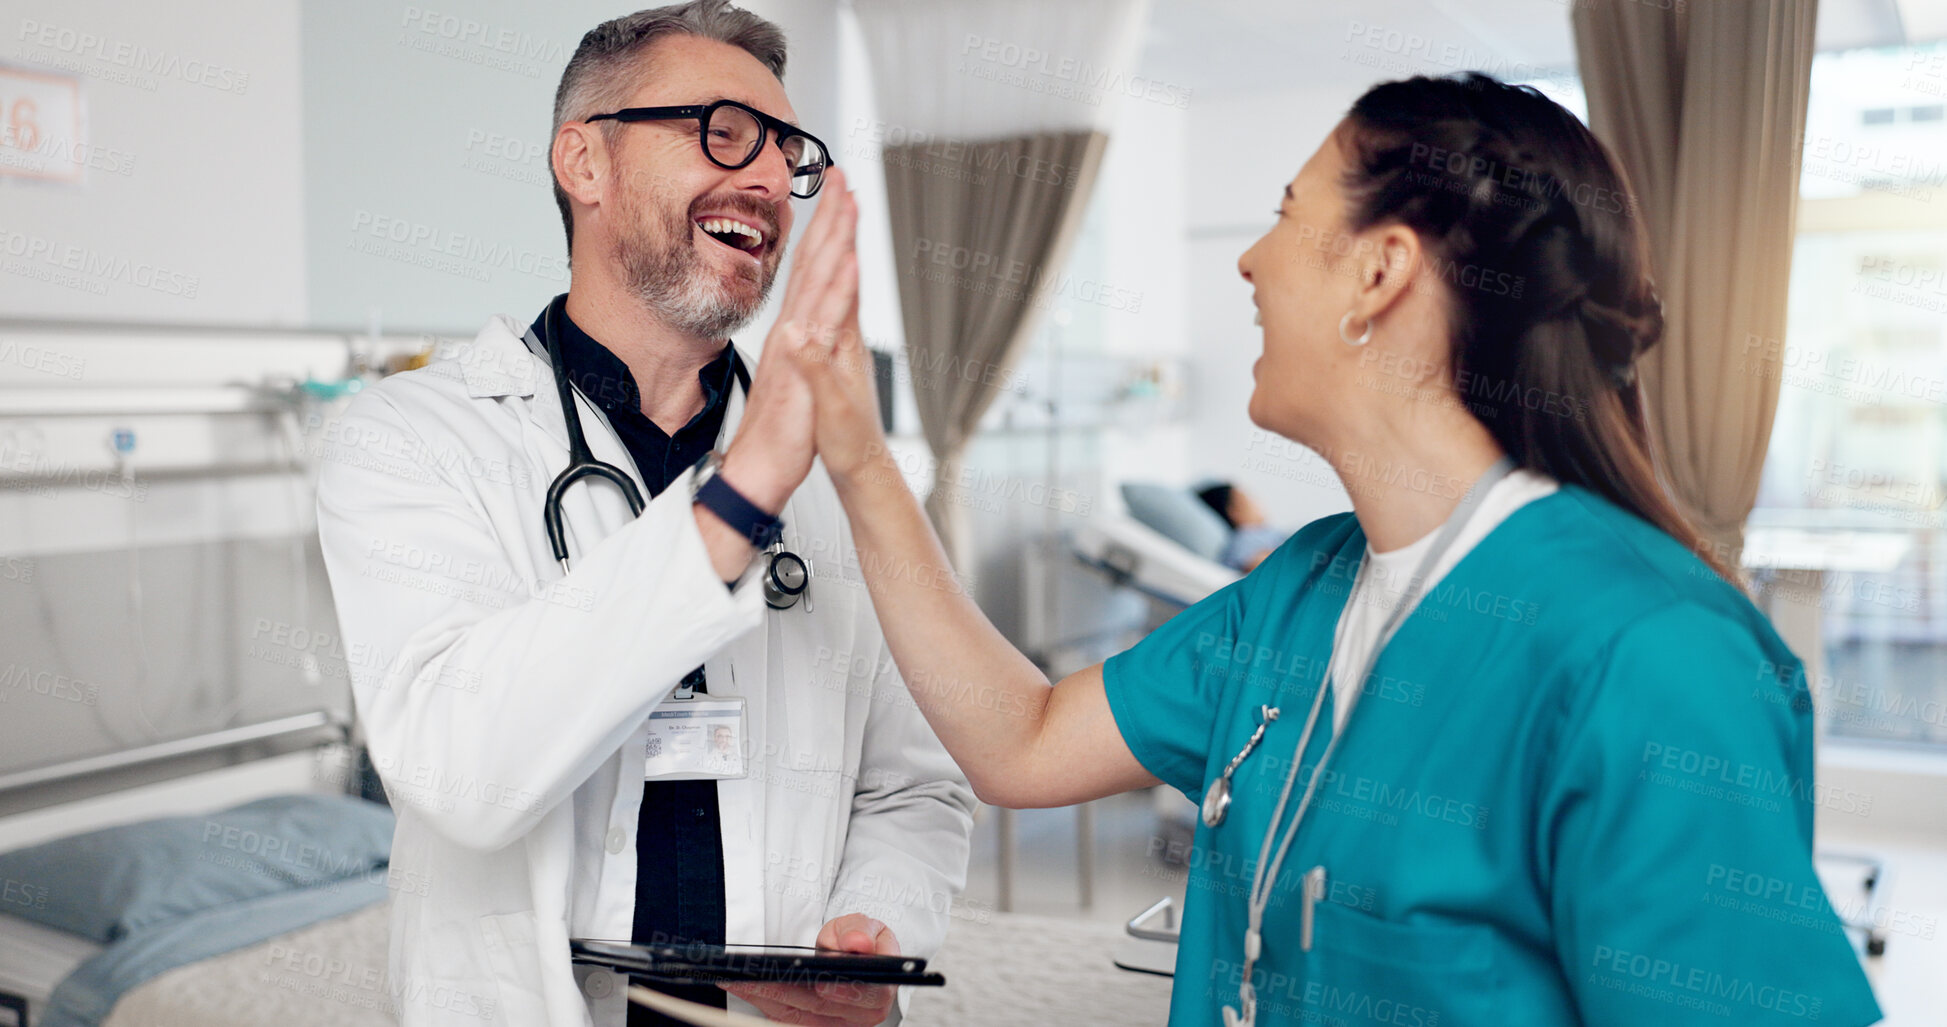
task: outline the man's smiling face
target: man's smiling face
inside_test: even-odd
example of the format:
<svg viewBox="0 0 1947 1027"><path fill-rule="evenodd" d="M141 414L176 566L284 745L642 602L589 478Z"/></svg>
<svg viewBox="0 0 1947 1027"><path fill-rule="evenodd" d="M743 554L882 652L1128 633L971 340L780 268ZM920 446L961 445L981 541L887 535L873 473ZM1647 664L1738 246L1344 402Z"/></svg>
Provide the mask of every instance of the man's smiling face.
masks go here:
<svg viewBox="0 0 1947 1027"><path fill-rule="evenodd" d="M694 118L624 124L608 123L615 177L608 212L614 257L629 290L671 327L703 338L724 338L756 314L774 281L792 222L790 165L768 130L761 153L749 164L733 171L716 165L702 151ZM780 82L758 59L736 46L685 34L661 39L647 53L648 79L626 103L631 107L703 104L730 98L795 125L797 119Z"/></svg>

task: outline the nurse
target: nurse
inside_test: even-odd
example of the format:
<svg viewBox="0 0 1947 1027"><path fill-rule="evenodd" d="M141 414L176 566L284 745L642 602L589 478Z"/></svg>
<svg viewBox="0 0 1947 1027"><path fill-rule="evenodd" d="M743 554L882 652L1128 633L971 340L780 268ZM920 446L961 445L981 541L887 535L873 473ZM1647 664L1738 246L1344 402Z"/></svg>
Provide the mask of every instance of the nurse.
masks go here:
<svg viewBox="0 0 1947 1027"><path fill-rule="evenodd" d="M946 557L884 448L865 357L853 332L800 350L798 366L814 386L818 447L847 511L892 653L927 717L985 801L1012 807L1062 806L1164 781L1201 803L1170 1018L1172 1025L1323 1023L1420 1025L1874 1023L1880 1011L1811 866L1813 812L1862 813L1865 797L1815 787L1804 671L1658 486L1634 363L1662 331L1643 228L1626 183L1603 147L1573 116L1535 91L1476 76L1383 83L1362 97L1278 197L1274 225L1240 260L1265 335L1249 412L1271 462L1315 450L1338 472L1354 511L1309 524L1244 579L1188 609L1133 648L1052 686L958 591L937 586Z"/></svg>

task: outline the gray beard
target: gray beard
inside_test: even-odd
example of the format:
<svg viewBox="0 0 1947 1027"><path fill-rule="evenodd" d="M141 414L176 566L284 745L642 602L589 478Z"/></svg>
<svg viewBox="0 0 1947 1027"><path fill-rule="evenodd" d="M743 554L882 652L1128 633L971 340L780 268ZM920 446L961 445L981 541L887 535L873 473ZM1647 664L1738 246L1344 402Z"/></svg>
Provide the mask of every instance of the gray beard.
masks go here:
<svg viewBox="0 0 1947 1027"><path fill-rule="evenodd" d="M724 339L751 320L763 304L775 279L775 265L769 264L754 268L740 264L735 273L741 281L758 286L753 296L744 300L730 290L717 274L706 266L692 241L694 231L687 211L678 211L673 204L665 208L661 246L635 209L629 210L625 221L637 230L617 239L615 256L623 274L625 287L665 324L685 334L708 339Z"/></svg>

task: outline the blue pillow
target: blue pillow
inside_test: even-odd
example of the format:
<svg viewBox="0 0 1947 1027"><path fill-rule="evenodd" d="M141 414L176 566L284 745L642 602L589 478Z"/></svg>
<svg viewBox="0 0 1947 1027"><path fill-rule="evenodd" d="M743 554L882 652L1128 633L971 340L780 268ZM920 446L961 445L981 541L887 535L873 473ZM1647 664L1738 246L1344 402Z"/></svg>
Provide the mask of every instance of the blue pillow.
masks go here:
<svg viewBox="0 0 1947 1027"><path fill-rule="evenodd" d="M1230 539L1232 531L1227 522L1188 489L1143 483L1125 483L1120 489L1131 514L1137 521L1167 537L1207 560L1218 561Z"/></svg>
<svg viewBox="0 0 1947 1027"><path fill-rule="evenodd" d="M105 944L148 925L230 904L374 873L387 866L395 818L387 807L348 795L272 796L211 815L164 818L106 828L0 854L0 877L7 885L0 911Z"/></svg>

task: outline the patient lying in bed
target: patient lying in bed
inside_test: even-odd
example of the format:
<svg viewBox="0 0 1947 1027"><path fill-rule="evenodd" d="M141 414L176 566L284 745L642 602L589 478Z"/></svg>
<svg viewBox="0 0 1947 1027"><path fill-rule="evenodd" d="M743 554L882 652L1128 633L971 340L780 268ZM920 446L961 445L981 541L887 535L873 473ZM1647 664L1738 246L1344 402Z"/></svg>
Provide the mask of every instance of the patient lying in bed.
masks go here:
<svg viewBox="0 0 1947 1027"><path fill-rule="evenodd" d="M1238 487L1225 481L1198 488L1196 495L1230 526L1232 533L1220 557L1220 561L1233 568L1248 573L1290 536L1291 531L1270 525L1257 503Z"/></svg>

